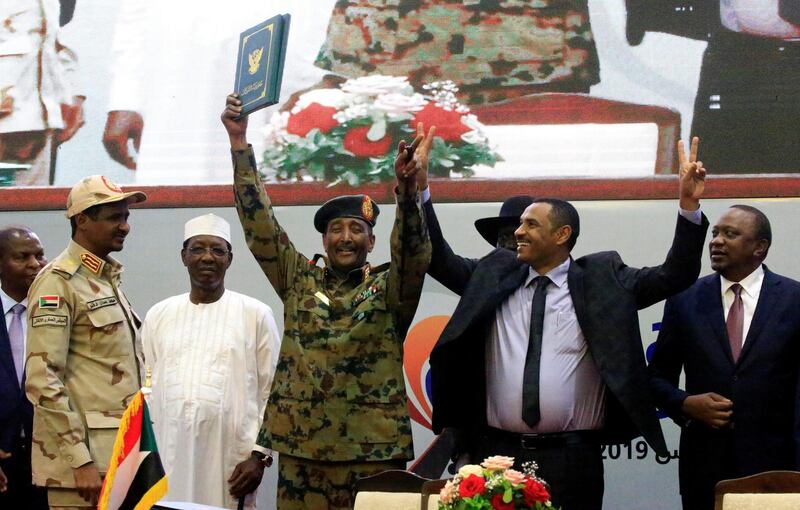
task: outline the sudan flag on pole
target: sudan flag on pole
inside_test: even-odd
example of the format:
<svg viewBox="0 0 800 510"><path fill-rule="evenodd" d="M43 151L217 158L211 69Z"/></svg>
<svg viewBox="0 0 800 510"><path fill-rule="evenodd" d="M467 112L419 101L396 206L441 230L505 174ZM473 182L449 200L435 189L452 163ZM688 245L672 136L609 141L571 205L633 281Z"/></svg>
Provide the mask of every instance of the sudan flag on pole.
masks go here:
<svg viewBox="0 0 800 510"><path fill-rule="evenodd" d="M104 480L97 510L148 510L166 494L168 489L167 479L159 455L147 405L143 393L139 391L128 406L121 420L107 474Z"/></svg>

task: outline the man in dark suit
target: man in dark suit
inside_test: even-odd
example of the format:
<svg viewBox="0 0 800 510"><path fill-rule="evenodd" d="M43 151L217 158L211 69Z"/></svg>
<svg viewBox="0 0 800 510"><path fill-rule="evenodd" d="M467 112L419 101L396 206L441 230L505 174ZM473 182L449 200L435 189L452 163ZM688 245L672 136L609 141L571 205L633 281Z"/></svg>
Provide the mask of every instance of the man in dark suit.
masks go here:
<svg viewBox="0 0 800 510"><path fill-rule="evenodd" d="M27 292L35 277L47 261L41 244L35 233L23 227L8 227L0 230L0 304L3 312L0 316L0 449L12 455L0 461L0 469L7 479L7 489L0 493L0 509L39 510L48 508L45 490L32 486L30 449L31 445L32 407L25 395L23 383L27 297Z"/></svg>
<svg viewBox="0 0 800 510"><path fill-rule="evenodd" d="M726 211L713 228L709 249L714 274L701 278L691 288L667 300L662 325L649 368L655 402L681 427L679 477L684 510L711 510L714 506L714 487L719 480L744 476L768 470L794 470L798 468L795 418L798 410L797 380L800 355L800 283L773 273L763 265L771 242L770 223L762 212L749 206L735 205ZM681 368L685 371L685 391L678 387Z"/></svg>
<svg viewBox="0 0 800 510"><path fill-rule="evenodd" d="M622 443L642 434L658 454L667 452L655 409L647 390L647 377L636 312L688 287L697 278L707 222L699 211L699 198L703 192L705 171L696 160L697 144L694 140L689 161L685 160L681 144L680 214L672 247L663 265L641 269L627 267L616 252L604 252L573 259L569 256L580 232L577 211L566 201L537 198L524 212L516 234L517 254L500 247L479 260L456 256L444 240L429 200L425 205L433 251L429 274L462 297L430 356L434 432L454 427L463 433L472 463L494 454L514 456L516 466L533 459L539 466L539 475L551 484L553 504L566 510L601 509L603 491L602 443ZM418 177L421 188L427 185L424 175Z"/></svg>
<svg viewBox="0 0 800 510"><path fill-rule="evenodd" d="M704 162L718 173L779 173L796 172L800 165L800 153L797 149L797 120L800 115L800 96L797 85L800 80L800 3L796 0L766 0L734 1L708 0L626 0L627 12L626 36L631 45L639 45L647 31L661 32L709 42L703 57L691 131L700 136L704 144Z"/></svg>

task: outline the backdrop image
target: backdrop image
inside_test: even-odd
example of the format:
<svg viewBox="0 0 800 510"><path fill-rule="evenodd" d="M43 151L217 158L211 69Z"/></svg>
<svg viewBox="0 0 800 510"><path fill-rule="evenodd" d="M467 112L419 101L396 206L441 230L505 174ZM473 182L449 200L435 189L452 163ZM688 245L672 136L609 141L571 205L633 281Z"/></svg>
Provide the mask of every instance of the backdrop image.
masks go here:
<svg viewBox="0 0 800 510"><path fill-rule="evenodd" d="M416 121L440 127L434 150L432 172L441 177L503 179L538 177L643 177L676 171L674 141L697 133L703 140L701 159L716 173L783 173L799 171L795 120L800 112L797 94L800 24L785 0L695 0L690 8L676 10L670 1L602 0L413 1L237 0L219 5L187 1L9 0L0 5L0 182L1 186L70 185L87 174L103 173L124 184L202 184L231 182L227 141L218 119L226 94L232 91L239 33L278 13L292 15L280 104L252 114L250 135L265 177L273 181L344 183L354 186L388 179L387 161L400 138L408 137Z"/></svg>

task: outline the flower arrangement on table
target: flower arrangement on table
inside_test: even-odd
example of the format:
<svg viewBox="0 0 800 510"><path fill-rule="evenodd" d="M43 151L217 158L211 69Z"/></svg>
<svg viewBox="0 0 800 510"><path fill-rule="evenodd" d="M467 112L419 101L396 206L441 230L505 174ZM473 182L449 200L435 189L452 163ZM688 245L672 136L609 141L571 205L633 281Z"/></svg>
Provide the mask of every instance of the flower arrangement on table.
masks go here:
<svg viewBox="0 0 800 510"><path fill-rule="evenodd" d="M500 158L490 147L481 125L467 107L459 103L455 95L457 88L451 81L436 82L423 87L424 94L415 92L405 77L374 75L347 80L337 88L314 89L300 95L290 112L276 112L264 130L267 146L263 156L263 166L267 178L329 181L332 185L343 181L354 187L364 183L394 180L393 164L398 143L402 138L410 142L415 136L417 123L436 127L436 134L429 155L429 173L433 176L446 176L453 172L469 177L475 164L493 166Z"/></svg>
<svg viewBox="0 0 800 510"><path fill-rule="evenodd" d="M550 501L550 495L545 482L536 476L536 464L532 462L524 463L523 473L512 469L514 459L510 457L494 456L486 459L479 465L464 465L452 480L448 481L440 493L439 510L513 510L517 509L554 510Z"/></svg>

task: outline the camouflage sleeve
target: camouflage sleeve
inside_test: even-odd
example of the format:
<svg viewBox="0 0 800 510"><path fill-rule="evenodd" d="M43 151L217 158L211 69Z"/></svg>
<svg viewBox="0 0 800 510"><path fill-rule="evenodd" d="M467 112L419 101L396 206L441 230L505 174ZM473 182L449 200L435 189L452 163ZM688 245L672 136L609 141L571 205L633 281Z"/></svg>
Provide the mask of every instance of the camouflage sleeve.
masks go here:
<svg viewBox="0 0 800 510"><path fill-rule="evenodd" d="M44 444L39 447L56 450L72 468L76 468L93 461L85 442L86 432L79 414L70 402L70 395L63 382L69 350L74 313L75 297L70 291L65 279L55 273L47 273L36 279L29 291L29 302L25 388L27 396L34 407L38 422L43 424L50 432L46 438L32 438L35 444L52 437L58 443L54 445Z"/></svg>
<svg viewBox="0 0 800 510"><path fill-rule="evenodd" d="M421 205L421 198L418 193L414 199L397 198L398 202L395 221L391 236L391 261L387 286L387 303L395 318L398 333L404 336L413 319L419 302L425 275L431 259L431 244Z"/></svg>
<svg viewBox="0 0 800 510"><path fill-rule="evenodd" d="M242 151L233 151L235 204L248 246L251 252L281 299L285 299L285 293L292 283L297 268L308 264L308 259L298 252L274 216L274 212L257 170L253 151L251 147Z"/></svg>

